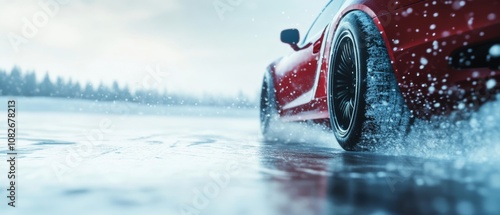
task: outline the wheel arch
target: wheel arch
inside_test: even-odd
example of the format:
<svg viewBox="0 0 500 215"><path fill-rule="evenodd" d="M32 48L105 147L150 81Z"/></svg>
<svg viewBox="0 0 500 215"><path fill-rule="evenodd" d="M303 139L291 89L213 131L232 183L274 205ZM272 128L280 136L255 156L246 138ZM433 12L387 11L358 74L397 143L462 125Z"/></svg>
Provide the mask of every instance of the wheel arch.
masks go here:
<svg viewBox="0 0 500 215"><path fill-rule="evenodd" d="M389 56L393 70L396 76L398 83L401 83L402 78L402 74L400 73L395 65L396 60L394 55L393 48L388 37L386 33L386 28L388 25L381 21L381 17L389 14L389 12L382 10L378 10L378 12L371 7L367 5L361 4L354 4L343 8L343 9L339 16L335 17L332 23L329 27L329 31L326 44L325 51L323 59L327 59L330 57L335 33L339 26L343 18L348 14L356 11L360 11L366 14L372 18L376 27L380 32ZM328 72L325 72L324 77L319 80L324 83L319 83L317 89L321 85L323 85L325 89L327 88ZM331 64L330 60L325 60L327 61L320 62L321 67L326 71L331 68ZM378 8L374 6L373 8Z"/></svg>
<svg viewBox="0 0 500 215"><path fill-rule="evenodd" d="M274 97L275 97L277 101L276 103L278 110L279 113L281 113L281 107L280 102L278 102L280 98L278 98L278 94L276 92L277 88L276 90L277 83L278 85L275 69L276 65L280 62L282 58L280 58L276 60L267 67L264 74L264 78L267 79L271 79L272 83L272 87L274 88L272 92L274 93Z"/></svg>
<svg viewBox="0 0 500 215"><path fill-rule="evenodd" d="M382 10L378 10L378 12L371 7L367 5L361 4L355 4L345 8L341 13L341 14L335 21L335 31L340 23L340 22L347 14L355 11L359 11L363 12L372 18L376 27L377 27L385 43L386 48L391 61L391 63L398 79L399 79L399 75L396 68L394 64L395 58L393 50L390 44L391 44L389 39L386 33L386 28L389 24L383 24L386 22L382 22L381 17L389 14L389 12Z"/></svg>

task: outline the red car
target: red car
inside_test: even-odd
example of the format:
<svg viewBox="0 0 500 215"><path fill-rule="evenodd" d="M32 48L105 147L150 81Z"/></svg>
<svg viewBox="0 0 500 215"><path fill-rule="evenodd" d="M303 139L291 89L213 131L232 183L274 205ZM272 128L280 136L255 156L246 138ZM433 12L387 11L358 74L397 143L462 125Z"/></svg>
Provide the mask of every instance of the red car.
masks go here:
<svg viewBox="0 0 500 215"><path fill-rule="evenodd" d="M264 137L269 138L276 122L309 121L328 124L342 147L347 150L367 150L384 140L403 138L414 117L426 119L439 115L446 115L454 111L473 109L496 97L500 90L500 0L333 0L328 3L301 40L297 29L282 30L281 40L293 48L294 52L275 61L268 68L264 78L261 97L261 126Z"/></svg>

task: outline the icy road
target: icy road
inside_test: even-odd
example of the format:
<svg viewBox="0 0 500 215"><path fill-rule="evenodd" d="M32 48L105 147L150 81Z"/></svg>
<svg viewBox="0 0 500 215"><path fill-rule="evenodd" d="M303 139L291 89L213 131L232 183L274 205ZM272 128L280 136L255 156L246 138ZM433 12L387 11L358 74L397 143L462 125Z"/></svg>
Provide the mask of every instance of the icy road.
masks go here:
<svg viewBox="0 0 500 215"><path fill-rule="evenodd" d="M375 153L355 153L342 151L327 132L301 125L293 125L283 133L291 142L263 142L260 135L257 110L244 110L192 107L152 107L119 103L99 103L50 99L33 99L19 98L18 102L17 189L16 208L7 207L7 171L6 117L2 118L0 137L3 143L0 147L0 214L160 214L164 215L201 214L211 215L236 214L247 215L369 214L500 214L500 208L500 116L498 103L488 105L470 119L459 124L441 123L411 134L407 144L396 144ZM0 101L0 116L6 115L6 97Z"/></svg>

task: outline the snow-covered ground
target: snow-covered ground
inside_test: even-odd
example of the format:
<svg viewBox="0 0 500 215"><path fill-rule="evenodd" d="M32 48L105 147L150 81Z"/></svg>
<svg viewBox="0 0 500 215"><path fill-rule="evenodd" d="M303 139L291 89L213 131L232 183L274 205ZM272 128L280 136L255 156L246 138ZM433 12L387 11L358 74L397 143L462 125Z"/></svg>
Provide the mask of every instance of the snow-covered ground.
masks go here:
<svg viewBox="0 0 500 215"><path fill-rule="evenodd" d="M438 123L438 128L420 123L422 129L413 131L404 147L393 145L376 153L353 153L341 151L328 132L293 124L288 129L290 142L264 143L259 133L258 110L226 108L151 106L121 103L98 103L86 101L31 98L18 98L18 190L15 210L7 207L7 197L0 198L0 214L301 214L406 214L416 212L423 214L498 214L500 198L500 154L499 103L489 104L470 119L457 124ZM7 163L0 162L0 196L7 196ZM4 140L0 147L0 159L6 161L6 127L4 122L0 130L0 139ZM0 122L5 114L7 97L0 99ZM454 136L448 137L449 131L455 131Z"/></svg>
<svg viewBox="0 0 500 215"><path fill-rule="evenodd" d="M108 214L119 211L125 214L175 214L183 198L189 198L193 189L210 181L209 177L199 177L211 170L216 171L223 164L239 160L227 152L235 152L248 141L259 140L257 116L257 110L238 110L204 107L152 107L143 105L120 103L97 103L88 101L32 98L18 98L18 126L18 185L19 192L16 209L6 208L7 202L3 197L0 210L13 214ZM7 183L7 165L0 165L0 170L5 176L0 177L0 187L4 196ZM4 143L0 148L2 160L6 159L6 128L4 121L0 136ZM216 145L215 148L206 150L206 146ZM2 98L2 103L7 104L7 98ZM6 108L2 108L6 120Z"/></svg>

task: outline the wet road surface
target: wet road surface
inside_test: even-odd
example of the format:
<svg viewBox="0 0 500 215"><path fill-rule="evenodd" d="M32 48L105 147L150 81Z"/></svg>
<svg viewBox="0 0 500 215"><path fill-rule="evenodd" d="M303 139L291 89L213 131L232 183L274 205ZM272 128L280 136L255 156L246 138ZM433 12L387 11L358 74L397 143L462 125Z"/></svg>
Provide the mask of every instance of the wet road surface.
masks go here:
<svg viewBox="0 0 500 215"><path fill-rule="evenodd" d="M78 112L26 111L19 114L18 206L14 209L6 207L7 199L1 198L0 214L224 214L295 214L299 215L316 214L498 214L500 210L500 169L497 162L469 162L459 159L443 159L374 153L354 153L341 150L328 134L305 129L312 137L290 142L262 142L255 109L233 115L229 114L212 117L206 116L186 116L82 113ZM6 192L6 178L2 175L0 182L2 197ZM0 154L5 159L6 147L1 145ZM0 173L7 173L7 166L1 164Z"/></svg>

